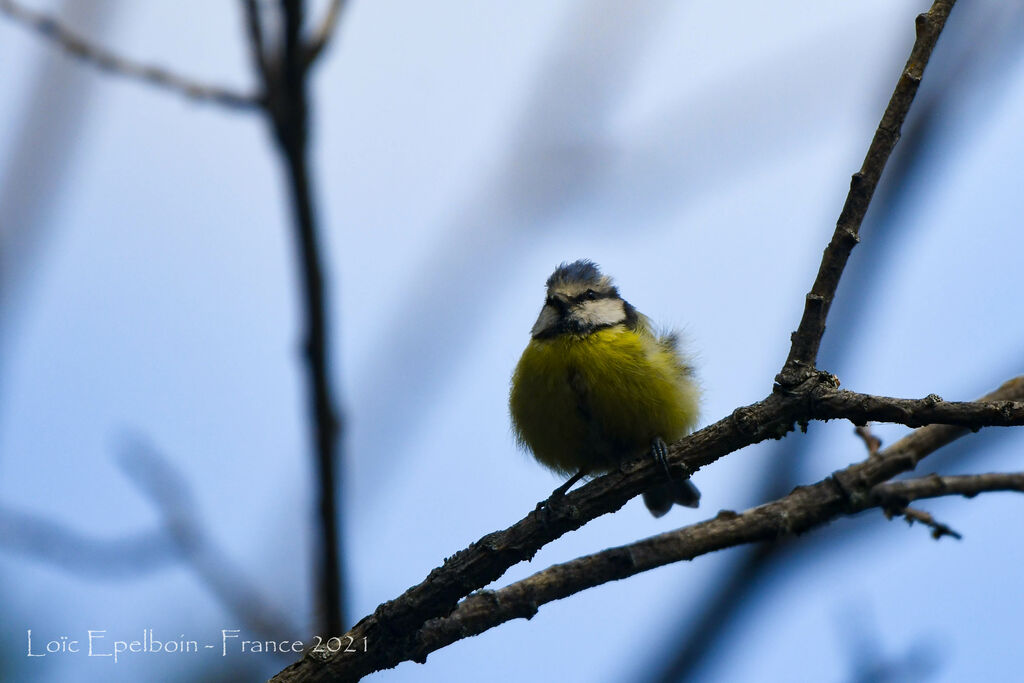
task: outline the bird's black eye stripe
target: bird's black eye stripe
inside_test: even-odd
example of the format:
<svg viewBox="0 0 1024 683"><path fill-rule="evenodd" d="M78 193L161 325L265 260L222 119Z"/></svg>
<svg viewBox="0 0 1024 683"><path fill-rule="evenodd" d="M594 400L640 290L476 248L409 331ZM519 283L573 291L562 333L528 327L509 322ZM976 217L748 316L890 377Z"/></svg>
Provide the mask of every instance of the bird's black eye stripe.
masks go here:
<svg viewBox="0 0 1024 683"><path fill-rule="evenodd" d="M599 299L610 298L613 296L613 292L598 292L592 289L589 289L573 298L575 302L591 301Z"/></svg>

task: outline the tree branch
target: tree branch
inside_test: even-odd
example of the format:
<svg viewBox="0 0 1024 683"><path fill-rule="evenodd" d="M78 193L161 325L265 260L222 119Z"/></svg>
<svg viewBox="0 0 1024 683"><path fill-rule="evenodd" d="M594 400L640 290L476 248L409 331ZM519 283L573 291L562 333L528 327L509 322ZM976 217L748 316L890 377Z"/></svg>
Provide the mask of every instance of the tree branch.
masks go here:
<svg viewBox="0 0 1024 683"><path fill-rule="evenodd" d="M84 39L50 16L30 10L11 0L0 0L0 10L84 61L105 70L156 85L194 99L211 101L238 109L258 109L266 114L285 165L296 238L305 325L303 348L306 364L311 426L319 491L318 514L322 540L314 547L317 591L314 602L324 614L316 630L331 637L343 631L344 582L341 569L342 541L338 523L339 453L340 414L336 406L331 371L327 296L308 158L308 132L309 104L307 78L309 64L324 49L336 27L344 3L333 0L309 47L302 44L303 0L281 0L283 20L281 40L273 44L281 53L270 56L257 0L244 0L243 7L253 66L264 87L261 95L247 95L193 81L159 67L136 63Z"/></svg>
<svg viewBox="0 0 1024 683"><path fill-rule="evenodd" d="M933 394L923 399L906 399L876 396L848 391L832 391L818 396L808 412L814 419L825 420L835 418L848 419L856 425L863 425L870 421L897 423L915 427L931 424L956 425L973 429L989 426L1018 426L1024 424L1024 401L947 402Z"/></svg>
<svg viewBox="0 0 1024 683"><path fill-rule="evenodd" d="M346 5L345 0L332 0L322 20L313 33L305 49L305 63L307 67L317 60L329 43L336 31L341 14Z"/></svg>
<svg viewBox="0 0 1024 683"><path fill-rule="evenodd" d="M263 98L265 103L267 99L267 89L266 84L270 76L262 19L258 5L257 0L243 0L243 11L249 43L249 50L253 71L263 84L264 93Z"/></svg>
<svg viewBox="0 0 1024 683"><path fill-rule="evenodd" d="M922 72L955 0L937 0L928 14L918 17L918 35L908 63L887 108L860 173L856 174L833 240L826 252L787 361L777 380L776 391L761 402L735 410L733 415L672 445L670 460L684 477L725 454L768 438L782 438L798 420L804 427L819 409L824 417L838 417L845 408L860 419L862 415L878 413L909 415L911 420L924 420L942 401L926 400L922 405L894 404L883 399L871 404L865 395L837 391L838 381L825 373L812 372L828 309L870 199L917 88ZM352 680L400 661L416 647L415 631L427 620L449 614L459 598L499 577L510 565L532 556L540 546L606 512L613 511L654 482L654 467L646 460L623 464L619 471L600 477L566 496L562 505L539 516L536 511L505 531L490 534L454 556L397 599L381 605L346 635L356 640L367 639L379 644L373 653L347 657L345 652L330 655L310 653L275 677L275 681ZM853 508L850 491L859 491L886 479L885 466L897 473L917 462L913 457L891 464L884 458L873 458L869 468L851 470L849 482L833 477L825 482L834 495L841 495L839 512ZM995 413L1002 424L1024 421L1024 406L964 406L938 411L947 419L975 427ZM954 439L964 432L958 427L938 427L936 432ZM779 532L768 517L760 533L777 536ZM787 532L800 532L800 521L785 519ZM814 524L813 515L802 523Z"/></svg>
<svg viewBox="0 0 1024 683"><path fill-rule="evenodd" d="M1024 473L987 473L970 475L941 476L934 474L925 477L889 482L877 486L872 489L871 495L876 498L881 506L892 505L906 505L916 500L956 495L971 498L981 493L1003 491L1024 492Z"/></svg>
<svg viewBox="0 0 1024 683"><path fill-rule="evenodd" d="M910 526L917 522L930 528L933 539L938 540L944 536L949 536L957 540L961 540L963 536L947 525L938 521L927 511L909 507L902 507L904 508L894 510L884 509L887 519L891 519L897 516L902 516Z"/></svg>
<svg viewBox="0 0 1024 683"><path fill-rule="evenodd" d="M27 27L81 60L105 71L171 91L193 100L213 102L232 109L249 110L259 108L262 104L260 97L237 92L224 87L202 83L177 74L162 67L140 63L116 54L102 46L94 44L66 27L56 19L45 14L27 8L11 0L0 0L0 10L14 21Z"/></svg>
<svg viewBox="0 0 1024 683"><path fill-rule="evenodd" d="M777 381L784 386L790 386L798 382L816 367L818 349L825 330L825 322L843 271L852 250L859 240L859 230L887 161L900 136L900 130L916 94L925 68L956 0L936 0L928 12L918 16L916 22L917 37L910 55L870 145L860 171L852 176L850 189L832 238L825 250L815 281L806 297L804 311L798 328L792 338L792 347Z"/></svg>
<svg viewBox="0 0 1024 683"><path fill-rule="evenodd" d="M950 495L961 495L970 498L982 492L1001 491L1024 492L1024 473L991 473L984 474L952 476L942 477L934 474L927 477L886 483L874 487L871 492L871 496L890 518L894 516L903 516L908 523L919 522L931 528L933 537L937 540L943 536L951 536L959 540L961 535L946 525L935 520L931 513L907 506L911 501Z"/></svg>
<svg viewBox="0 0 1024 683"><path fill-rule="evenodd" d="M747 510L742 515L723 510L716 518L631 544L609 549L554 566L496 591L482 591L466 597L450 615L427 622L417 636L416 646L407 659L423 663L429 653L515 618L531 618L542 605L604 583L736 545L760 541L769 541L805 532L843 515L855 514L873 507L885 508L895 502L904 508L897 512L931 527L936 538L943 535L961 536L923 512L906 508L906 501L959 494L970 497L986 491L1024 491L1024 473L1007 474L986 474L949 477L931 476L852 490L837 489L832 476L810 487L799 487L782 499ZM836 474L851 477L875 457L904 459L908 454L919 461L950 441L943 427L929 425L868 460Z"/></svg>
<svg viewBox="0 0 1024 683"><path fill-rule="evenodd" d="M665 475L648 457L624 463L618 471L598 477L566 495L561 505L531 513L506 530L490 533L456 554L397 599L382 604L345 635L361 643L363 638L378 645L368 653L324 655L312 652L274 677L276 681L356 680L373 671L396 665L418 649L417 629L428 620L450 614L460 598L496 580L512 565L531 558L542 546L598 516L616 510ZM798 533L837 516L867 505L867 492L875 485L915 466L923 456L971 431L965 426L933 425L913 433L874 457L841 471L817 485L799 489L780 501L748 511L741 526L734 524L735 516L703 522L713 531L686 538L659 550L669 563L725 547L781 536L779 522L785 520L787 533ZM768 438L780 438L793 429L794 422L810 418L819 401L840 393L826 374L816 373L793 392L772 394L763 401L738 409L731 415L671 445L669 458L674 475L686 476L725 455ZM971 420L947 410L943 417L980 426L976 421L979 414L995 414L1002 425L1005 416L996 408L1010 400L1017 425L1024 422L1024 403L1017 405L1017 399L1024 399L1024 375L1009 381L977 403L943 404L962 407ZM630 562L634 573L657 565ZM616 571L622 571L622 557L609 561ZM886 404L884 398L879 398L879 413ZM926 410L935 409L931 402L924 400Z"/></svg>
<svg viewBox="0 0 1024 683"><path fill-rule="evenodd" d="M313 436L318 496L319 543L314 546L316 573L316 595L314 603L323 612L317 631L328 638L344 631L344 582L341 567L343 541L338 520L338 504L341 419L334 394L330 353L327 294L324 263L320 242L308 156L309 103L307 73L301 42L304 7L302 0L282 0L283 21L282 54L263 74L268 101L267 108L273 133L285 165L292 212L297 259L301 278L304 326L303 342L311 431Z"/></svg>

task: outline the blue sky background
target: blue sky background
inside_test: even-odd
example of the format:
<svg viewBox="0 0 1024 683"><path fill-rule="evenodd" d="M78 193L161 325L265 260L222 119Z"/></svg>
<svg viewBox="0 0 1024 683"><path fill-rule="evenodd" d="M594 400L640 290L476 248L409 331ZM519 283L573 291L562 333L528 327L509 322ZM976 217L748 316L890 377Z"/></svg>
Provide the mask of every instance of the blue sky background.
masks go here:
<svg viewBox="0 0 1024 683"><path fill-rule="evenodd" d="M560 482L513 447L507 416L507 382L542 301L544 279L560 261L589 256L616 278L623 296L659 323L683 327L704 388L703 425L768 394L847 189L909 50L921 1L726 3L561 1L523 3L353 2L332 48L316 72L313 153L330 280L337 380L347 421L343 517L353 616L359 618L421 579L444 557L522 516ZM260 117L201 104L80 66L7 19L0 20L0 264L0 511L34 514L92 538L112 541L147 532L161 522L156 507L117 463L126 443L139 434L184 474L210 537L271 605L303 627L311 623L312 482L298 354L297 289L280 169ZM859 317L848 329L832 318L824 352L847 388L880 394L970 399L1024 371L1024 316L1020 315L1024 67L1020 59L1021 11L992 0L957 7L922 89L922 98L948 94L882 235L866 231L840 290L835 313ZM922 505L966 536L959 543L868 513L815 532L848 540L792 556L769 575L701 681L852 680L865 655L915 661L910 680L1012 680L1019 670L1022 497L994 494ZM187 566L170 560L151 570L81 571L0 545L3 670L15 681L191 679L220 670L265 679L288 661L263 657L137 655L118 663L75 655L25 658L25 630L47 639L107 628L110 638L180 637L218 643L221 628L243 628ZM373 677L373 681L521 680L638 681L674 649L675 624L711 590L735 555L719 553L590 590L472 639ZM118 52L242 89L253 84L236 3L73 1L63 8ZM550 545L498 581L500 586L557 562L755 504L760 478L780 450L771 443L732 454L696 475L703 506L653 520L638 500ZM805 484L865 455L848 423L812 424L798 474ZM1024 431L978 434L942 472L1018 470ZM33 91L52 98L36 128L52 145L29 146L34 164L16 164ZM888 443L908 430L882 426L875 431Z"/></svg>

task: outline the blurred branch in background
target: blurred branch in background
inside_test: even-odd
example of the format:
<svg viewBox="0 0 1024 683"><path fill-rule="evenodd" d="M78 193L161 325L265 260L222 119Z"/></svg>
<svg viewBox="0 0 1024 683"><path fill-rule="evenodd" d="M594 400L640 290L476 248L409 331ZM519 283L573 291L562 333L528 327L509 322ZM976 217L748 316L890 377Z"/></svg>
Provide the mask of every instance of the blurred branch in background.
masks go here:
<svg viewBox="0 0 1024 683"><path fill-rule="evenodd" d="M152 85L168 89L188 98L200 101L211 101L229 108L249 109L257 107L259 103L255 97L237 92L221 86L208 84L178 74L163 67L140 63L119 55L98 44L92 42L51 16L25 7L11 0L0 0L0 10L13 20L25 25L77 58L113 74L140 80Z"/></svg>
<svg viewBox="0 0 1024 683"><path fill-rule="evenodd" d="M197 503L183 474L175 469L167 459L139 438L133 438L119 456L119 463L125 472L156 507L162 520L161 528L118 539L93 538L42 517L10 509L0 508L0 547L8 551L42 560L70 572L106 580L137 576L166 568L183 561L230 613L261 638L278 641L296 639L301 632L283 613L271 607L255 588L245 580L245 572L226 557L206 535Z"/></svg>
<svg viewBox="0 0 1024 683"><path fill-rule="evenodd" d="M348 0L331 0L323 17L307 42L304 59L305 63L309 65L317 59L330 42L340 22L340 18Z"/></svg>
<svg viewBox="0 0 1024 683"><path fill-rule="evenodd" d="M821 346L821 365L843 377L850 351L858 346L858 334L881 282L881 274L899 255L892 246L910 223L901 219L904 208L920 189L920 174L938 159L949 159L950 114L971 93L989 85L1010 61L1018 58L1024 41L1024 5L993 2L968 4L958 8L958 20L945 29L942 54L936 55L913 108L861 232L871 238L863 241L844 272L847 292L857 291L857 296L837 296L829 318L829 331ZM775 588L773 568L797 545L831 543L880 531L880 527L856 527L857 533L826 537L816 535L786 538L741 551L698 606L680 605L677 625L667 628L668 635L656 652L665 653L648 678L653 683L672 683L701 679L705 664L726 657L727 635L759 607L753 597ZM790 439L773 445L755 503L776 499L800 483L800 465L815 446L813 434L797 440ZM1006 435L998 431L986 434L986 439L1001 439ZM1001 93L989 93L998 99Z"/></svg>
<svg viewBox="0 0 1024 683"><path fill-rule="evenodd" d="M331 360L331 341L323 256L308 157L309 107L308 78L314 57L322 52L341 11L341 3L333 2L312 45L303 40L302 33L305 17L302 0L282 0L276 22L268 20L261 5L253 0L246 0L243 4L249 34L252 60L260 71L266 115L284 164L292 214L297 258L301 275L304 327L303 351L306 364L310 425L313 438L319 495L318 516L321 532L313 547L318 555L315 606L322 612L318 632L329 637L342 633L346 622L344 614L345 593L341 562L343 544L338 520L341 461L341 420L332 380L335 368ZM276 27L280 33L273 41L265 40L268 24Z"/></svg>
<svg viewBox="0 0 1024 683"><path fill-rule="evenodd" d="M92 106L89 80L69 69L67 60L53 52L45 54L29 79L29 90L21 102L20 110L11 139L13 148L0 166L0 333L0 373L6 356L3 352L14 323L14 317L24 308L28 281L37 270L37 257L52 229L47 220L60 190L65 171L74 155L81 130ZM116 3L112 0L96 0L87 4L67 0L60 5L67 10L69 19L91 33L102 34L113 20ZM7 383L0 381L0 395Z"/></svg>
<svg viewBox="0 0 1024 683"><path fill-rule="evenodd" d="M270 640L282 641L299 637L303 630L294 625L284 613L270 606L257 590L244 579L245 571L230 561L206 535L202 521L197 512L199 507L183 474L175 469L169 460L147 443L135 437L119 458L123 469L160 510L167 533L186 562L221 603L253 631Z"/></svg>
<svg viewBox="0 0 1024 683"><path fill-rule="evenodd" d="M867 614L863 604L857 603L837 613L835 621L838 626L840 640L848 649L849 683L903 683L910 681L922 683L938 674L940 664L947 658L933 638L920 637L897 653L891 653L891 644L885 642L880 635L877 623L868 623Z"/></svg>
<svg viewBox="0 0 1024 683"><path fill-rule="evenodd" d="M308 76L316 58L322 54L336 30L344 2L333 0L311 38L304 38L305 4L302 0L282 0L276 8L251 0L242 3L254 66L263 88L259 95L247 95L180 76L160 67L135 63L87 40L52 17L24 7L10 0L0 0L0 12L33 30L88 64L196 99L208 101L234 109L262 111L267 118L283 162L291 207L302 289L304 328L303 344L315 470L317 474L319 541L314 543L316 574L314 604L322 612L319 633L333 635L343 632L344 581L341 570L342 540L337 518L339 507L340 418L333 383L334 369L330 359L331 341L323 260L308 158L309 118Z"/></svg>

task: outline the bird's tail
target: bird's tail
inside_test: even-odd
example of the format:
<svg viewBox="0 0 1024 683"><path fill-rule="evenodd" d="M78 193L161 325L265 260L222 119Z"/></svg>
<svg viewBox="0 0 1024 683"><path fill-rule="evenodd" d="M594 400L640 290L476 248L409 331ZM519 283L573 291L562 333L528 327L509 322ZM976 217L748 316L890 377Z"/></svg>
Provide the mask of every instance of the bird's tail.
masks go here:
<svg viewBox="0 0 1024 683"><path fill-rule="evenodd" d="M666 514L675 503L687 507L694 508L698 507L701 494L689 478L685 479L668 481L657 485L643 493L643 499L646 506L653 516L660 517Z"/></svg>

